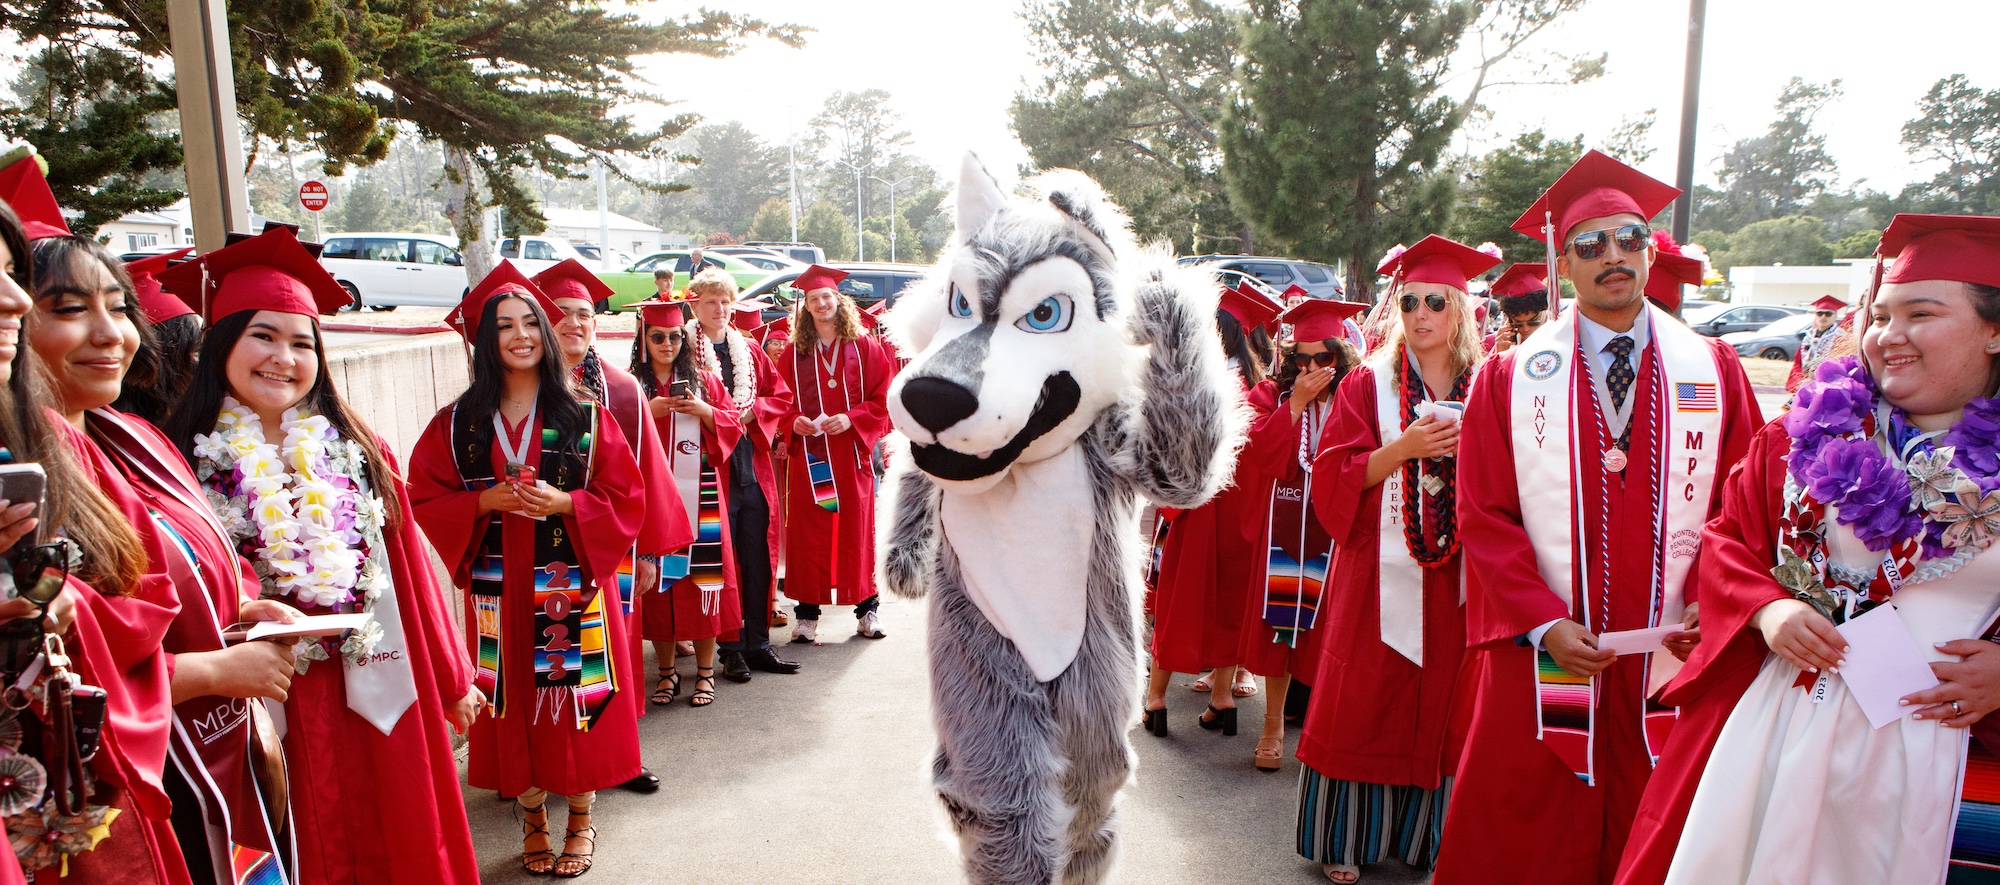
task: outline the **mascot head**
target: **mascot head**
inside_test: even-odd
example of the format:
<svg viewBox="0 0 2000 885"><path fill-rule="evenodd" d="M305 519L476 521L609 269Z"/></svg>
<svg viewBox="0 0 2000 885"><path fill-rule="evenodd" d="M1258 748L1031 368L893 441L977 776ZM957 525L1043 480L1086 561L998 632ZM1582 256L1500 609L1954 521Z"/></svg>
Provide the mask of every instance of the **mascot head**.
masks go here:
<svg viewBox="0 0 2000 885"><path fill-rule="evenodd" d="M1030 182L1037 198L1009 198L974 156L966 155L956 196L957 229L952 242L923 285L904 292L892 314L891 325L904 352L915 356L889 389L888 406L896 428L909 438L914 465L951 491L979 492L999 482L1013 465L1048 458L1072 444L1103 410L1133 391L1140 350L1132 341L1125 312L1129 284L1121 279L1118 260L1135 248L1124 216L1086 176L1069 170L1051 172Z"/></svg>

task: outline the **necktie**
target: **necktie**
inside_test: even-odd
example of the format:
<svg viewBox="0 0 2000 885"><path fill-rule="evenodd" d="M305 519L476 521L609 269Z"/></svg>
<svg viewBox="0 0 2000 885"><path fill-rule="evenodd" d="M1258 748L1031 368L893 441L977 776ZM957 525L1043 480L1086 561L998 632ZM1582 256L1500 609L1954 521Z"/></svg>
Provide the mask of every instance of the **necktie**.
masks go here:
<svg viewBox="0 0 2000 885"><path fill-rule="evenodd" d="M1606 377L1606 383L1615 409L1622 409L1632 384L1637 378L1629 357L1635 346L1635 342L1630 338L1622 335L1612 339L1605 348L1613 353L1614 357Z"/></svg>

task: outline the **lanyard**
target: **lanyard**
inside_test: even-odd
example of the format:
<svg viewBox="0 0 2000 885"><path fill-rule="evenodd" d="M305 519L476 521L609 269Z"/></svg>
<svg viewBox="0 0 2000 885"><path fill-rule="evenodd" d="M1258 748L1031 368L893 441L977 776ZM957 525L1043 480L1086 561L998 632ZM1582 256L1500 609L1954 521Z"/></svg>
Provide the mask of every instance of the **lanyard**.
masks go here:
<svg viewBox="0 0 2000 885"><path fill-rule="evenodd" d="M496 433L496 439L509 463L526 466L531 440L531 435L539 407L537 403L522 423L517 445L510 445L513 441L510 436L500 411L496 410L493 414L493 421Z"/></svg>

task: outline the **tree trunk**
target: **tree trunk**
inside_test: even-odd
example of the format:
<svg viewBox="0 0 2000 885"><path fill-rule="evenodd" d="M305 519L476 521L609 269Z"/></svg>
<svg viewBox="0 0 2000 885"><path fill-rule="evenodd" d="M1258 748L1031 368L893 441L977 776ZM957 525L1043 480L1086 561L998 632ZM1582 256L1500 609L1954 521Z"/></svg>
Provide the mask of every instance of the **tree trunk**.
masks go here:
<svg viewBox="0 0 2000 885"><path fill-rule="evenodd" d="M471 155L468 151L453 145L446 145L444 149L445 172L443 181L444 199L444 213L458 241L469 285L475 284L489 273L497 263L490 241L483 228L483 211L485 207Z"/></svg>

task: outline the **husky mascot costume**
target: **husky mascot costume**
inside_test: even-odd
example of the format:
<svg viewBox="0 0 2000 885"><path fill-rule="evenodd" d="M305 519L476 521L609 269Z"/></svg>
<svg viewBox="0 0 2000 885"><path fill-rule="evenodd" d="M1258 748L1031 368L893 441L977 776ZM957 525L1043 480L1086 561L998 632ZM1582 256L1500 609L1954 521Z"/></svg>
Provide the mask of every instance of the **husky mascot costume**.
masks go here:
<svg viewBox="0 0 2000 885"><path fill-rule="evenodd" d="M1116 795L1129 780L1135 759L1126 737L1140 706L1137 631L1138 497L1178 509L1199 506L1227 482L1244 423L1237 386L1225 366L1215 326L1217 282L1205 271L1177 268L1169 252L1136 247L1123 214L1079 172L1057 171L1034 181L1040 199L1009 199L974 157L967 155L956 198L957 232L923 287L907 291L890 317L909 363L888 391L889 413L910 446L896 454L884 507L878 564L884 585L904 597L932 594L928 637L937 746L933 782L959 840L968 881L979 885L1101 882L1114 861Z"/></svg>

